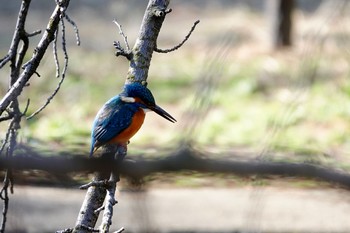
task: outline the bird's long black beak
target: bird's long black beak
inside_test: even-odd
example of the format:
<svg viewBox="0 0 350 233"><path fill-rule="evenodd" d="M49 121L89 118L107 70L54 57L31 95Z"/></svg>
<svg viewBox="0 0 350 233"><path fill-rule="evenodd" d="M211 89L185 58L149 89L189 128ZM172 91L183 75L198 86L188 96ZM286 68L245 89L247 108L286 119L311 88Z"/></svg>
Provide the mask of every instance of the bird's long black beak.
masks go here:
<svg viewBox="0 0 350 233"><path fill-rule="evenodd" d="M173 117L168 113L160 107L156 105L157 106L152 107L151 110L155 112L159 115L173 123L176 122L176 119Z"/></svg>

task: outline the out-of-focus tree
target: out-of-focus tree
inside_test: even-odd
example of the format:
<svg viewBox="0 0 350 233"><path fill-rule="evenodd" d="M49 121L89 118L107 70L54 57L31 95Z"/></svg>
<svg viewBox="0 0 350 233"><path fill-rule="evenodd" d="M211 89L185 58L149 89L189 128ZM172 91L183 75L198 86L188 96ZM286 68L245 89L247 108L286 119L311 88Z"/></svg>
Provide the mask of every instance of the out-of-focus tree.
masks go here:
<svg viewBox="0 0 350 233"><path fill-rule="evenodd" d="M272 46L276 49L283 47L287 47L292 45L292 39L293 13L295 6L295 0L266 0L266 9L268 16Z"/></svg>

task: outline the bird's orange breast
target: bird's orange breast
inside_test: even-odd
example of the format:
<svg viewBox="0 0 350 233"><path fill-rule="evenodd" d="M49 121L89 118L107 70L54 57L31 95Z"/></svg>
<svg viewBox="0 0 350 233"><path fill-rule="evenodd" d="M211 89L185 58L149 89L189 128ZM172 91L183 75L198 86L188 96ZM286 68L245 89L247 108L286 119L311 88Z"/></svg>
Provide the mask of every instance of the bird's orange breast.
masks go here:
<svg viewBox="0 0 350 233"><path fill-rule="evenodd" d="M145 112L141 109L135 113L131 121L132 121L129 127L124 130L115 137L111 139L109 143L127 143L131 137L133 137L141 127L144 121L145 116Z"/></svg>

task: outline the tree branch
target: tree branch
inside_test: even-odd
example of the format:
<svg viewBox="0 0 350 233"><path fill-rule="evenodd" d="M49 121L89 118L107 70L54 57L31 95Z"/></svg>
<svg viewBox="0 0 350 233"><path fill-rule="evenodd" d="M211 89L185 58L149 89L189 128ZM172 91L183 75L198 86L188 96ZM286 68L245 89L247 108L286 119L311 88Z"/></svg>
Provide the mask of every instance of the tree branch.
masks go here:
<svg viewBox="0 0 350 233"><path fill-rule="evenodd" d="M119 180L119 175L116 176L112 171L111 177L110 179L111 183L110 187L107 189L107 193L105 203L104 214L103 212L102 222L99 228L101 233L108 233L109 231L109 229L112 223L113 212L113 208L114 206L117 202L115 199L115 193L117 184L117 180Z"/></svg>
<svg viewBox="0 0 350 233"><path fill-rule="evenodd" d="M68 66L68 61L69 59L67 50L66 45L66 39L65 32L66 34L65 26L63 18L65 17L61 16L61 21L60 19L62 31L62 49L64 56L64 65L62 73L60 75L60 70L58 58L57 53L57 49L56 45L57 41L58 29L55 33L55 37L53 45L53 50L54 58L56 66L56 77L60 77L61 75L61 78L55 89L52 93L47 99L45 103L36 111L26 118L29 120L38 114L46 108L50 103L52 99L53 99L60 89L65 79Z"/></svg>
<svg viewBox="0 0 350 233"><path fill-rule="evenodd" d="M32 57L26 64L23 71L15 83L11 86L9 90L5 95L0 102L0 116L2 114L12 101L18 97L21 93L23 89L37 69L44 55L49 44L54 40L56 31L60 20L61 11L61 7L67 8L69 4L69 0L61 0L60 5L56 7L51 16L48 24L44 34L36 48L33 53ZM10 57L13 52L17 50L10 50ZM29 0L22 2L30 2ZM18 38L16 37L13 41L14 41ZM19 23L23 22L19 20Z"/></svg>
<svg viewBox="0 0 350 233"><path fill-rule="evenodd" d="M126 83L135 82L139 82L143 84L147 83L148 72L153 52L156 47L156 42L164 19L167 12L167 8L169 4L169 0L150 0L146 9L143 19L138 38L132 50L132 57L126 79Z"/></svg>
<svg viewBox="0 0 350 233"><path fill-rule="evenodd" d="M247 176L256 175L286 177L297 177L311 179L338 184L346 188L350 189L350 173L338 169L307 163L275 162L251 160L244 161L231 159L227 160L221 159L207 159L217 155L206 152L197 151L189 147L185 147L175 152L160 156L156 159L149 160L145 159L140 159L144 156L135 154L130 156L134 158L141 158L134 161L124 160L121 166L118 162L111 163L111 160L106 158L97 158L91 159L85 158L87 154L64 154L54 155L51 157L41 156L33 151L28 151L21 149L22 153L18 152L13 158L0 158L0 169L5 169L10 167L14 170L41 170L53 173L93 172L94 171L106 173L104 180L109 178L109 172L113 170L117 171L121 174L136 179L141 179L147 176L158 173L167 172L194 171L204 173L223 173L234 174L240 176ZM223 156L230 158L237 158L241 156L234 153L227 153ZM103 200L95 209L102 206ZM88 189L99 189L99 187L91 187ZM106 190L104 187L100 189Z"/></svg>
<svg viewBox="0 0 350 233"><path fill-rule="evenodd" d="M128 43L127 38L123 32L121 26L115 21L119 29L120 33L123 37L127 48L127 52L123 49L119 42L113 42L117 50L117 55L123 55L129 59L130 64L126 80L126 83L131 82L139 82L146 86L148 73L153 51L156 47L156 43L158 35L166 14L169 0L149 0L139 34L139 36L131 52ZM96 202L100 206L102 206L101 201L105 198L106 190L95 192L99 187L90 187L87 193L78 218L76 222L76 226L83 226L94 227L97 219L98 214L96 214ZM113 212L113 205L115 204L114 195L116 184L108 190L108 194L104 211L104 215L102 223L100 227L101 232L108 232L111 224L111 220ZM125 147L125 152L122 151L123 147L122 145L115 147L107 145L102 147L103 151L102 156L111 157L112 152L117 154L116 162L120 163L126 155L126 144ZM105 179L105 172L103 176L97 174L96 181ZM88 231L75 228L74 232L84 233ZM124 230L121 228L120 232Z"/></svg>
<svg viewBox="0 0 350 233"><path fill-rule="evenodd" d="M20 9L17 20L16 27L13 37L8 54L1 60L0 64L0 68L2 68L5 64L11 60L12 60L13 64L15 64L15 60L20 40L24 36L25 32L25 23L28 11L31 1L32 0L23 0Z"/></svg>
<svg viewBox="0 0 350 233"><path fill-rule="evenodd" d="M73 27L75 33L76 39L76 43L79 47L81 42L80 39L79 30L77 24L69 17L67 13L66 14L65 12L64 17Z"/></svg>
<svg viewBox="0 0 350 233"><path fill-rule="evenodd" d="M8 62L11 60L11 56L8 54L6 54L0 61L0 69Z"/></svg>
<svg viewBox="0 0 350 233"><path fill-rule="evenodd" d="M107 191L106 186L90 186L87 192L76 222L75 227L73 232L78 233L86 233L91 232L85 229L80 228L82 225L90 228L94 228L100 212L96 212L97 209L100 209L103 204ZM106 163L113 164L114 157L116 149L112 144L111 146L107 146L101 147L102 153L101 159ZM107 166L102 170L97 170L97 171L92 182L99 183L102 181L108 180L112 171L113 170L111 166ZM91 161L95 159L87 159Z"/></svg>
<svg viewBox="0 0 350 233"><path fill-rule="evenodd" d="M198 20L196 21L195 21L193 26L191 28L188 34L187 34L182 42L172 48L168 49L159 49L157 46L154 50L155 52L162 53L168 53L176 50L180 48L189 38L194 30L196 26L200 21Z"/></svg>
<svg viewBox="0 0 350 233"><path fill-rule="evenodd" d="M11 68L9 83L11 88L18 79L21 67L23 60L28 48L29 40L26 32L25 31L25 23L31 0L22 0L22 2L18 16L17 20L16 27L7 58L5 57L1 63L1 68L6 62L10 62L10 70ZM10 123L2 146L1 147L0 151L1 153L4 149L7 144L5 156L7 159L12 158L17 145L17 137L18 131L20 128L21 117L24 115L20 112L18 100L16 95L9 103L4 110L8 111L8 117L11 116L11 123ZM7 214L9 202L8 190L13 193L14 180L11 165L6 170L5 177L3 182L3 186L0 192L0 196L4 203L2 214L2 219L0 231L1 233L5 232L6 223L7 219ZM23 42L22 46L17 55L18 47L21 40ZM1 119L7 119L4 117Z"/></svg>
<svg viewBox="0 0 350 233"><path fill-rule="evenodd" d="M129 61L132 59L133 55L128 42L127 37L124 33L122 29L122 26L114 19L113 21L117 26L119 30L119 34L123 37L126 48L125 50L121 45L119 41L114 41L114 43L113 44L117 51L115 53L116 56L122 56L126 57Z"/></svg>

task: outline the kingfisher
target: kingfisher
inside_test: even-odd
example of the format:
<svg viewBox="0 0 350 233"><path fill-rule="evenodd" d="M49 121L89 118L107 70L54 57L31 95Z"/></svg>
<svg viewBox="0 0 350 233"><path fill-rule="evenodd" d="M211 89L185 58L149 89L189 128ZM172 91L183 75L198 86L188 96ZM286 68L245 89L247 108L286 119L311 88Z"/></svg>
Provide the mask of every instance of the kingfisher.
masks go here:
<svg viewBox="0 0 350 233"><path fill-rule="evenodd" d="M149 89L140 83L134 81L133 83L125 84L122 92L108 100L98 112L93 123L91 137L91 141L90 158L98 148L106 144L126 144L129 142L130 138L134 136L143 124L146 113L152 111L173 123L177 120L156 104L153 95Z"/></svg>

